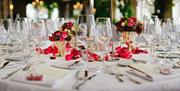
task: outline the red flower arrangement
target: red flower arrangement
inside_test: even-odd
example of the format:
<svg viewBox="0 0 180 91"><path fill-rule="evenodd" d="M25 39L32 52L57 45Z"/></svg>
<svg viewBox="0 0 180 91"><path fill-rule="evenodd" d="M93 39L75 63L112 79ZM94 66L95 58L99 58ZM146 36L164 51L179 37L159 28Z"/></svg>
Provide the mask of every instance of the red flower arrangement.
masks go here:
<svg viewBox="0 0 180 91"><path fill-rule="evenodd" d="M53 33L51 34L53 35L49 36L49 40L53 42L54 42L54 47L55 45L58 49L58 52L56 56L64 56L65 52L65 49L67 49L67 47L70 47L71 43L70 45L70 42L73 36L75 36L76 32L76 28L72 22L66 22L68 23L64 23L61 28ZM68 46L67 45L68 43Z"/></svg>
<svg viewBox="0 0 180 91"><path fill-rule="evenodd" d="M121 18L120 21L115 24L117 28L117 31L121 32L125 31L130 32L137 32L135 33L140 34L143 30L143 23L138 21L137 18L133 17L128 17L130 18L123 17L125 18Z"/></svg>
<svg viewBox="0 0 180 91"><path fill-rule="evenodd" d="M63 40L67 41L70 41L73 34L74 36L75 34L75 28L73 23L71 22L67 22L69 23L64 23L62 27L58 30L53 33L52 36L49 36L49 40L52 41L65 41Z"/></svg>

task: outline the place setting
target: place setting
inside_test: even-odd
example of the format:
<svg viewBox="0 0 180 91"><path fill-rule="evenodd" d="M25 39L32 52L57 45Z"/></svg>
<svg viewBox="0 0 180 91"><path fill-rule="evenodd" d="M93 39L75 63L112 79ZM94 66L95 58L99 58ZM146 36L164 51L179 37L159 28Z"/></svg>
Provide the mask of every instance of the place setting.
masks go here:
<svg viewBox="0 0 180 91"><path fill-rule="evenodd" d="M180 30L180 18L179 5L179 1L166 0L162 2L161 0L97 0L32 0L28 1L24 0L0 0L0 91L81 91L147 91L179 91L180 75Z"/></svg>

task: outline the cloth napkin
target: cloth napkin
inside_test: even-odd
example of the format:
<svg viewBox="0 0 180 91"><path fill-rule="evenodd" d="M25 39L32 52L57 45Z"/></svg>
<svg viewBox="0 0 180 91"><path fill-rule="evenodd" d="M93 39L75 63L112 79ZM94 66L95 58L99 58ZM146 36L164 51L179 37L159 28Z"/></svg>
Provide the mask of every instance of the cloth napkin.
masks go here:
<svg viewBox="0 0 180 91"><path fill-rule="evenodd" d="M159 81L166 80L174 78L180 77L180 70L173 71L172 73L168 75L164 75L160 73L161 66L158 64L131 64L130 66L144 72L150 76L151 78L152 76L153 81ZM146 78L145 75L142 75L144 74L136 70L131 69L133 70L129 70L128 72L137 76L144 78Z"/></svg>
<svg viewBox="0 0 180 91"><path fill-rule="evenodd" d="M27 72L20 72L14 75L11 79L11 81L22 83L24 83L36 85L48 87L51 87L56 84L56 82L61 80L66 76L67 76L70 71L68 70L63 69L59 69L51 67L42 66L40 67L36 67ZM33 74L38 74L43 75L43 79L40 81L30 81L25 78L30 74L32 73Z"/></svg>

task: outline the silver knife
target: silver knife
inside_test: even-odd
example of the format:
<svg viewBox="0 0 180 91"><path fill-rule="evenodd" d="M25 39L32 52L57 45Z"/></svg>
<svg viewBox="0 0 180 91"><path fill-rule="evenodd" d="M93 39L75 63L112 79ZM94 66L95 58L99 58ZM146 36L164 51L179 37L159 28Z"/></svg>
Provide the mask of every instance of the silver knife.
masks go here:
<svg viewBox="0 0 180 91"><path fill-rule="evenodd" d="M3 63L3 65L0 69L2 69L10 63L11 62L7 61Z"/></svg>

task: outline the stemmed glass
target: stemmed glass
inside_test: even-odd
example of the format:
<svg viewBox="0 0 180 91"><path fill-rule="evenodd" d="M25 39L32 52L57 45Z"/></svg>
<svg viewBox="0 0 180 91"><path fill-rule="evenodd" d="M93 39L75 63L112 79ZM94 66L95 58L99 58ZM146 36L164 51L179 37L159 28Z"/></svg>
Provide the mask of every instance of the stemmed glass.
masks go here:
<svg viewBox="0 0 180 91"><path fill-rule="evenodd" d="M176 45L175 44L175 38L176 40L175 36L176 34L174 33L176 33L173 29L173 22L172 18L168 18L170 19L167 19L163 22L162 27L163 32L162 33L161 37L161 41L160 45L162 48L164 52L164 56L163 54L164 58L164 61L160 63L165 63L167 60L168 62L167 57L169 56L171 58L176 50L175 49Z"/></svg>
<svg viewBox="0 0 180 91"><path fill-rule="evenodd" d="M14 31L12 31L12 35L21 43L22 49L21 47L22 51L22 60L26 60L24 59L28 60L26 59L29 58L29 53L30 47L29 49L30 42L29 44L30 31L31 19L27 18L19 18L15 19L15 21L13 25L13 27Z"/></svg>
<svg viewBox="0 0 180 91"><path fill-rule="evenodd" d="M107 56L110 52L112 49L111 41L113 36L112 31L111 25L110 18L100 17L102 18L97 18L96 22L97 24L97 29L95 34L96 42L97 50L96 48L96 53L100 55L102 59L102 64L99 68L101 69L98 71L103 72L104 72L105 66L104 68L105 63L104 65L105 60L105 56Z"/></svg>
<svg viewBox="0 0 180 91"><path fill-rule="evenodd" d="M14 39L11 34L10 34L13 29L13 21L10 19L2 19L0 20L1 32L1 41L3 45L4 43L5 47L3 49L5 50L5 54L8 55L9 52L8 51L9 48L11 47L8 45L14 41Z"/></svg>
<svg viewBox="0 0 180 91"><path fill-rule="evenodd" d="M91 51L93 51L94 45L94 39L95 23L94 16L92 15L81 15L83 16L79 16L76 23L77 23L78 27L77 34L76 32L76 37L75 42L76 40L75 45L76 48L77 46L78 48L79 44L85 46L83 47L86 47L81 49L83 61L85 62L85 67L86 65L85 69L89 68L86 66L88 66L87 62L88 64L87 60L88 62L88 53L86 52Z"/></svg>
<svg viewBox="0 0 180 91"><path fill-rule="evenodd" d="M41 42L47 38L47 32L45 28L45 25L44 20L32 20L31 25L30 35L32 39L32 41L34 42L34 46L35 50L36 48L40 48L40 46ZM38 57L39 59L39 52L40 54L39 50L37 50L38 54L37 58Z"/></svg>
<svg viewBox="0 0 180 91"><path fill-rule="evenodd" d="M47 28L48 32L48 34L51 34L59 29L64 23L64 18L58 18L56 19L49 19L45 20L45 24Z"/></svg>
<svg viewBox="0 0 180 91"><path fill-rule="evenodd" d="M147 20L144 31L143 30L143 34L147 37L148 41L151 46L150 45L151 49L150 47L151 55L152 56L154 56L154 54L156 43L159 43L159 35L161 32L161 22L158 18L157 16L152 16L148 19Z"/></svg>

